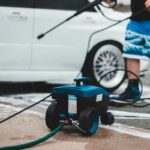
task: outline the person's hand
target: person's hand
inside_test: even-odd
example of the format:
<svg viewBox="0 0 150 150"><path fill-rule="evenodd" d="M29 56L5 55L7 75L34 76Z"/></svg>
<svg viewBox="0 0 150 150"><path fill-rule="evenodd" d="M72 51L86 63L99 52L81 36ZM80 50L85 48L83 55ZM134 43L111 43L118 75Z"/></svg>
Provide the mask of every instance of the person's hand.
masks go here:
<svg viewBox="0 0 150 150"><path fill-rule="evenodd" d="M150 0L146 0L145 5L145 6L148 10L149 12L150 10Z"/></svg>

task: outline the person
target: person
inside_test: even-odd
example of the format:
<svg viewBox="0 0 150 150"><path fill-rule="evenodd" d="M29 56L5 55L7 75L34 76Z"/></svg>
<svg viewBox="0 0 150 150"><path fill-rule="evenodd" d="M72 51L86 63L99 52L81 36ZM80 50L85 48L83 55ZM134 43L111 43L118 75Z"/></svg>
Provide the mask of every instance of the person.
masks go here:
<svg viewBox="0 0 150 150"><path fill-rule="evenodd" d="M131 0L131 9L132 15L130 20L127 26L125 36L125 44L123 48L123 58L124 56L127 60L127 69L135 74L139 77L140 69L140 60L143 59L150 60L150 0ZM128 85L124 92L118 96L113 97L114 99L123 100L130 100L128 99L136 100L140 99L139 80L137 77L132 74L128 72ZM107 3L111 3L113 1L111 0L102 0Z"/></svg>

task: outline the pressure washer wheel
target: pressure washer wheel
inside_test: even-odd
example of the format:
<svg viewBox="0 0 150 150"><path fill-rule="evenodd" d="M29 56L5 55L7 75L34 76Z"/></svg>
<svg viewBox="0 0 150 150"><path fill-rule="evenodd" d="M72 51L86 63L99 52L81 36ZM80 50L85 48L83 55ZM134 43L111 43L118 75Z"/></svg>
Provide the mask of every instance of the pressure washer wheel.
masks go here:
<svg viewBox="0 0 150 150"><path fill-rule="evenodd" d="M48 108L46 112L45 120L46 122L47 127L52 130L56 128L59 124L59 116L57 108L57 103L52 103Z"/></svg>
<svg viewBox="0 0 150 150"><path fill-rule="evenodd" d="M106 125L110 125L114 123L115 119L113 114L110 112L106 112L105 114L101 115L100 119L102 124Z"/></svg>
<svg viewBox="0 0 150 150"><path fill-rule="evenodd" d="M97 110L93 107L88 107L86 108L82 111L81 112L79 118L79 127L84 131L86 132L81 132L86 135L91 135L95 133L98 127L99 121L99 116Z"/></svg>

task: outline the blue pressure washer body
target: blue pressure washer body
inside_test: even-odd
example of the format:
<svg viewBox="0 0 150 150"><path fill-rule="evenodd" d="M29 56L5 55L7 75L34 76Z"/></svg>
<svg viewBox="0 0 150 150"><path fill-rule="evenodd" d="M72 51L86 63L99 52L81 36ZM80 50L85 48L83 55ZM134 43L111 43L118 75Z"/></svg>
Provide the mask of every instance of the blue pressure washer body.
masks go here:
<svg viewBox="0 0 150 150"><path fill-rule="evenodd" d="M99 118L100 116L101 123L107 125L111 125L114 121L114 117L112 113L108 112L107 112L110 100L108 92L102 88L96 86L90 85L81 84L81 82L85 82L90 79L89 78L81 77L82 78L77 78L73 80L76 82L76 85L71 85L61 86L53 88L52 93L52 97L54 100L50 105L47 110L45 119L47 127L52 130L58 126L61 122L65 122L68 125L75 125L83 134L87 135L91 135L95 133L98 127L99 123Z"/></svg>

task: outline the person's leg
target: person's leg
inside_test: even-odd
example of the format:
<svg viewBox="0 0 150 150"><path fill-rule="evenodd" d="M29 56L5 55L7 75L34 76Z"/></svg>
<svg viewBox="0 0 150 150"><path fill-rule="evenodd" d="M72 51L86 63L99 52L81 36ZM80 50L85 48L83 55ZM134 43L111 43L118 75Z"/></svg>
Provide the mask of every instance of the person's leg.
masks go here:
<svg viewBox="0 0 150 150"><path fill-rule="evenodd" d="M139 88L139 79L136 78L139 77L140 69L140 61L141 59L150 60L150 31L150 21L144 21L138 22L134 20L132 20L128 23L125 36L125 44L123 48L123 57L127 58L127 70L128 70L134 73L137 77L132 74L128 72L128 85L124 92L121 94L113 98L121 100L126 100L130 99L135 100L139 99L141 95Z"/></svg>
<svg viewBox="0 0 150 150"><path fill-rule="evenodd" d="M140 99L139 83L139 79L136 77L139 77L140 71L140 61L139 59L131 58L127 58L127 70L130 72L127 72L128 78L128 83L127 87L124 92L117 96L111 98L113 98L119 100L123 100L123 101L131 99L133 100L137 100ZM133 73L130 73L131 72Z"/></svg>
<svg viewBox="0 0 150 150"><path fill-rule="evenodd" d="M130 71L130 72L128 72L128 85L125 91L121 94L120 94L118 98L121 100L127 100L129 99L136 100L140 98L139 84L139 80L138 77L139 79L140 69L140 60L138 59L132 59L128 58L127 61L127 70ZM129 73L131 72L132 72L133 73Z"/></svg>
<svg viewBox="0 0 150 150"><path fill-rule="evenodd" d="M133 99L131 100L136 100L140 98L139 83L139 79L136 78L139 77L140 69L140 61L142 53L141 52L143 48L144 50L144 43L145 41L142 35L143 34L140 34L139 30L141 26L139 27L138 28L138 23L134 21L130 21L127 27L127 28L125 36L125 44L123 48L123 58L124 56L127 60L127 70L132 72L133 73L127 72L128 78L128 83L127 87L123 93L119 95L116 99L124 100Z"/></svg>
<svg viewBox="0 0 150 150"><path fill-rule="evenodd" d="M140 68L140 60L138 59L129 59L128 57L127 62L127 70L133 72L135 75L132 74L128 72L128 80L137 79L137 77L135 76L136 74L139 78Z"/></svg>
<svg viewBox="0 0 150 150"><path fill-rule="evenodd" d="M136 100L140 99L139 83L139 79L136 77L139 77L140 69L140 60L136 59L129 59L128 57L127 62L127 70L129 71L131 71L126 74L128 74L128 83L127 87L124 92L117 96L111 97L114 99L126 101L125 100L133 99L131 100ZM131 72L132 72L133 73L129 73Z"/></svg>
<svg viewBox="0 0 150 150"><path fill-rule="evenodd" d="M128 77L128 83L127 87L124 92L117 96L111 98L113 98L119 100L125 100L123 101L131 99L134 100L138 100L140 98L139 83L139 79L136 77L139 77L140 71L140 61L139 59L127 58L127 70L130 71L130 72L127 73ZM131 71L132 73L130 73Z"/></svg>

